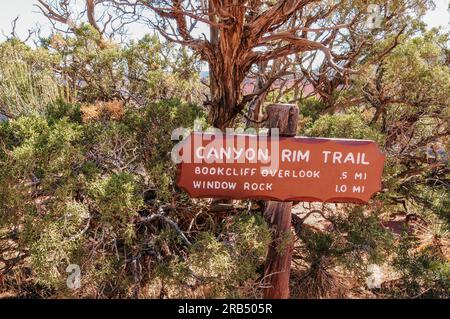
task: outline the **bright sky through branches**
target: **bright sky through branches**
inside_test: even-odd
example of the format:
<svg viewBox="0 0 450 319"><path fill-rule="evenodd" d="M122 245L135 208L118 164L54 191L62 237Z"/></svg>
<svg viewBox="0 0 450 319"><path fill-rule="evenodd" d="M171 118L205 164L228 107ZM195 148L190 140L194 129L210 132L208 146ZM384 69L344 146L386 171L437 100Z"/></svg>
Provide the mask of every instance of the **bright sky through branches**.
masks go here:
<svg viewBox="0 0 450 319"><path fill-rule="evenodd" d="M49 22L38 12L37 8L32 5L36 3L36 0L19 0L17 1L2 1L2 10L0 10L0 38L4 39L11 31L11 23L14 18L19 17L16 30L20 37L24 37L28 34L27 30L38 24L41 26L44 34L49 31ZM449 0L435 0L436 6L435 10L428 12L424 20L429 27L436 27L440 26L450 31L450 27L449 23L450 19L450 14L448 10ZM142 25L140 26L135 25L130 27L130 36L137 39L147 32Z"/></svg>

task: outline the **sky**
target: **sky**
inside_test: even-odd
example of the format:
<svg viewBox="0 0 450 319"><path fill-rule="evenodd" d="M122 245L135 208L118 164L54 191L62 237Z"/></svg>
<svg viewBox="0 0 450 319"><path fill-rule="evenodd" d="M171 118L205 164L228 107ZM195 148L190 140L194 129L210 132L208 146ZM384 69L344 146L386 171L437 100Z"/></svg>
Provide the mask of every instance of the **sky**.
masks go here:
<svg viewBox="0 0 450 319"><path fill-rule="evenodd" d="M0 12L0 38L4 39L6 35L10 34L11 30L11 23L14 18L19 17L17 25L17 32L20 37L24 37L28 34L27 30L37 24L42 26L44 30L48 29L49 23L38 11L38 10L34 5L38 0L17 0L13 1L9 0L0 0L2 4ZM435 0L436 5L436 9L427 13L424 20L430 28L441 26L450 32L450 14L448 10L449 0ZM139 37L146 33L145 26L134 26L131 30L132 37Z"/></svg>

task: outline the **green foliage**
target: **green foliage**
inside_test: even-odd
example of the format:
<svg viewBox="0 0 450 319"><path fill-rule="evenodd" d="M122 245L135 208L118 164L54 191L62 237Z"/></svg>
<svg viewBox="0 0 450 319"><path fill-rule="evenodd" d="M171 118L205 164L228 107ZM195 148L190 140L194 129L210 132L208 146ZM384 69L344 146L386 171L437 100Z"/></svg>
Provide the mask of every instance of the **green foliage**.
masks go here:
<svg viewBox="0 0 450 319"><path fill-rule="evenodd" d="M62 180L70 178L73 172L73 168L77 166L82 156L78 145L75 145L80 142L81 134L79 125L71 123L64 119L52 125L48 124L45 119L38 117L20 117L18 120L12 121L10 125L16 136L22 142L11 153L12 160L15 161L17 173L24 178L33 178L39 180L42 186L44 191L52 192L56 183L60 183Z"/></svg>
<svg viewBox="0 0 450 319"><path fill-rule="evenodd" d="M299 111L302 116L306 118L309 118L310 121L314 122L318 119L320 115L326 108L326 107L321 101L316 98L312 97L305 100L302 100L299 104Z"/></svg>
<svg viewBox="0 0 450 319"><path fill-rule="evenodd" d="M364 121L360 114L353 113L348 114L335 114L331 115L327 114L319 117L306 132L307 136L341 138L364 139L370 139L378 142L382 142L383 138L381 134L369 126Z"/></svg>
<svg viewBox="0 0 450 319"><path fill-rule="evenodd" d="M112 227L114 231L122 230L124 233L124 238L130 243L134 236L132 224L132 220L142 206L143 202L142 198L139 194L132 175L125 173L121 173L112 175L108 177L102 177L90 183L88 187L88 191L92 200L92 205L98 212L100 216L100 221Z"/></svg>
<svg viewBox="0 0 450 319"><path fill-rule="evenodd" d="M42 220L37 220L29 221L38 224L33 226L28 223L27 227L34 228L39 225L39 232L37 229L27 229L29 238L23 238L24 243L30 246L30 252L32 268L36 275L37 282L52 288L60 289L65 286L65 267L70 264L76 261L74 255L84 242L78 234L89 216L88 208L83 204L70 199L60 204L55 204L53 213ZM26 217L31 218L31 216Z"/></svg>
<svg viewBox="0 0 450 319"><path fill-rule="evenodd" d="M341 232L346 234L346 239L350 248L345 252L351 254L353 258L347 258L340 260L350 268L355 268L355 263L382 263L389 253L394 243L394 236L385 228L380 223L380 212L375 211L369 212L365 212L362 206L350 208L348 214L343 216L337 216L335 220L336 226Z"/></svg>
<svg viewBox="0 0 450 319"><path fill-rule="evenodd" d="M176 259L169 263L165 262L159 265L155 272L156 276L165 282L169 282L175 285L170 297L186 296L186 292L178 291L176 285L180 286L185 285L189 282L201 280L204 285L209 287L208 297L244 297L245 294L238 289L246 283L254 281L259 275L259 269L262 264L267 246L271 239L269 230L263 219L259 216L239 214L226 223L219 237L211 232L202 232L197 235L196 242L190 247L187 259L183 261Z"/></svg>
<svg viewBox="0 0 450 319"><path fill-rule="evenodd" d="M105 285L114 285L117 294L126 295L134 280L119 270L137 247L153 247L158 250L181 249L182 241L172 228L156 229L139 226L139 220L156 206L172 200L175 190L173 183L175 170L169 156L173 143L167 137L178 126L191 127L194 119L204 117L200 108L174 100L152 104L140 110L127 108L121 118L101 118L84 122L83 109L78 105L59 101L50 105L43 116L20 116L1 125L0 133L4 144L0 169L2 180L0 187L2 227L9 227L19 223L23 225L20 236L21 245L28 251L35 282L64 294L72 294L65 288L66 266L71 263L82 265L84 295L97 296ZM244 296L237 292L241 284L257 279L270 233L261 217L240 215L223 225L222 235L204 232L196 236L193 246L186 250L187 259L163 258L149 275L154 280L183 285L194 276L211 286L210 296ZM92 246L89 241L100 233L106 246ZM150 241L144 232L152 232ZM89 257L94 251L97 257L93 259Z"/></svg>
<svg viewBox="0 0 450 319"><path fill-rule="evenodd" d="M62 100L59 100L54 103L49 104L46 109L46 116L50 124L52 124L57 121L63 119L61 118L67 117L70 122L82 124L82 112L79 104L75 104L66 102Z"/></svg>
<svg viewBox="0 0 450 319"><path fill-rule="evenodd" d="M57 81L53 72L55 67L60 63L59 55L52 53L47 50L43 49L32 50L24 44L17 40L14 39L0 44L0 86L0 112L12 117L23 114L43 113L47 105L64 96L60 86Z"/></svg>
<svg viewBox="0 0 450 319"><path fill-rule="evenodd" d="M204 277L216 277L218 281L223 282L223 278L231 273L234 269L234 265L232 259L232 252L228 250L225 244L217 239L213 234L207 233L203 233L198 236L198 240L193 247L190 255L192 259L191 264L194 272L199 274Z"/></svg>
<svg viewBox="0 0 450 319"><path fill-rule="evenodd" d="M136 131L145 160L147 169L155 182L154 187L158 198L164 201L169 201L171 196L173 183L173 177L175 173L173 163L168 160L174 143L170 138L173 130L180 127L193 128L194 121L205 117L203 112L198 106L191 104L183 104L178 100L169 100L158 103L151 104L147 111L138 119L130 117L130 122L134 123Z"/></svg>
<svg viewBox="0 0 450 319"><path fill-rule="evenodd" d="M305 227L300 234L302 242L302 249L311 265L319 265L325 269L330 269L337 265L344 266L356 278L365 279L366 271L368 265L374 263L382 263L389 254L394 242L393 236L381 225L378 212L365 212L363 207L347 205L341 209L341 213L330 217L329 221L332 225L334 231L330 232L320 232Z"/></svg>
<svg viewBox="0 0 450 319"><path fill-rule="evenodd" d="M395 288L386 292L394 297L437 298L449 299L450 283L449 279L450 273L450 267L447 259L442 254L438 247L432 246L417 250L414 244L409 236L403 235L398 250L398 254L394 261L394 265L398 271L402 273L402 280L405 291L400 291Z"/></svg>
<svg viewBox="0 0 450 319"><path fill-rule="evenodd" d="M149 36L120 46L102 38L94 28L83 24L72 36L53 35L35 50L14 39L0 44L0 112L13 118L0 124L0 242L7 250L13 242L13 255L20 253L25 261L16 267L32 269L31 282L41 285L59 297L256 297L259 291L257 285L263 275L262 266L271 233L260 212L215 215L207 211L204 201L191 200L174 185L175 169L169 155L174 143L169 138L176 127L192 127L195 118L205 122L206 115L199 105L202 97L196 57L187 50ZM296 230L295 267L305 267L308 279L302 289L316 296L328 296L325 290L333 285L332 272L337 269L345 271L364 287L368 264L375 263L395 268L400 278L392 289L383 288L381 296L448 298L448 224L449 218L448 161L430 161L426 155L427 144L447 144L450 83L448 64L447 36L430 31L415 39L407 32L397 39L401 44L373 63L371 54L380 53L392 45L392 37L379 42L362 61L361 72L352 76L350 85L326 102L316 97L299 101L301 117L300 132L310 136L376 140L387 155L383 179L383 192L367 205L322 205L323 220L311 225L304 223ZM65 268L72 262L82 267L82 290L68 291ZM397 214L406 216L402 226L410 235L399 237L383 225ZM423 234L411 236L416 229L408 220L413 217L427 222L419 227ZM280 251L293 239L292 234L285 234ZM325 114L334 102L340 113ZM295 94L289 91L280 101L291 101ZM364 1L356 1L355 7L366 8Z"/></svg>
<svg viewBox="0 0 450 319"><path fill-rule="evenodd" d="M168 99L179 98L188 102L199 103L202 95L199 76L199 66L197 60L185 50L170 44L160 42L156 36L146 36L138 42L131 41L127 46L121 46L102 39L97 31L88 24L76 29L74 36L65 36L58 34L42 41L43 46L33 49L15 38L0 44L0 113L13 117L24 114L28 115L34 113L43 114L49 104L69 102L95 103L99 101L109 101L114 99L125 100L140 106Z"/></svg>
<svg viewBox="0 0 450 319"><path fill-rule="evenodd" d="M442 42L447 40L445 38L439 37L431 32L422 37L415 38L396 48L386 61L384 67L386 71L383 80L388 84L396 84L395 88L396 92L404 101L408 101L405 110L407 113L416 112L412 106L423 103L427 103L426 107L432 110L448 104L448 95L450 92L450 69L445 63L445 57L442 53Z"/></svg>
<svg viewBox="0 0 450 319"><path fill-rule="evenodd" d="M94 103L99 100L104 101L115 99L127 100L141 106L153 102L174 98L181 98L189 102L199 102L201 91L199 84L198 67L196 60L183 49L178 48L169 43L161 43L156 36L146 36L138 41L132 41L123 47L100 38L98 32L89 25L85 25L78 29L74 37L64 37L60 35L56 35L47 40L47 46L59 53L63 62L60 72L64 73L63 78L70 83L71 91L79 102Z"/></svg>

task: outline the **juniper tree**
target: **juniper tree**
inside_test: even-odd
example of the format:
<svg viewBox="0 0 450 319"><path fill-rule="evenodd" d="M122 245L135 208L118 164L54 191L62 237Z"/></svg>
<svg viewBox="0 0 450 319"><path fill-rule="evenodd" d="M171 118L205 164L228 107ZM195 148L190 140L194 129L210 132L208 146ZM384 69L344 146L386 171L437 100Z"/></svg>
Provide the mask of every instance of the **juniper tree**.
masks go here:
<svg viewBox="0 0 450 319"><path fill-rule="evenodd" d="M209 122L219 128L224 128L232 124L239 113L253 100L265 95L275 81L288 73L295 72L295 65L302 61L294 59L295 55L311 52L320 52L320 59L324 61L316 87L326 80L322 75L332 71L343 76L348 73L359 51L371 44L368 39L405 29L405 24L412 15L423 13L429 2L421 0L401 1L379 1L376 12L369 11L371 7L367 1L338 1L290 0L272 1L198 0L99 1L86 1L84 18L103 34L121 29L112 25L118 21L122 21L121 27L133 20L147 23L150 28L155 29L167 40L190 48L204 61L209 64L210 84L210 94L205 103L209 108ZM52 20L73 26L74 22L70 18L70 0L63 1L62 5L52 1L40 0L42 12ZM265 78L264 84L249 94L245 94L242 89L243 81L253 73L258 73L256 66L267 65L268 67L258 69L264 74L258 74ZM373 19L380 23L373 28ZM280 60L285 66L279 69ZM280 72L270 72L274 68ZM377 33L372 31L378 27Z"/></svg>

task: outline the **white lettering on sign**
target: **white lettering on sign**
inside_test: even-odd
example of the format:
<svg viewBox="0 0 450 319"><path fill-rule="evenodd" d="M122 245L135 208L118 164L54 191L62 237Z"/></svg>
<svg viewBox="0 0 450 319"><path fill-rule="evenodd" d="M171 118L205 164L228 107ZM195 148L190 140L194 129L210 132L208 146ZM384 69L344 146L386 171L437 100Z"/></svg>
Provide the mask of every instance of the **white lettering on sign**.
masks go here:
<svg viewBox="0 0 450 319"><path fill-rule="evenodd" d="M217 160L223 161L226 160L232 160L236 161L244 159L248 161L259 161L264 162L269 160L269 149L260 148L256 150L252 148L235 148L231 147L225 148L210 148L202 146L197 148L195 154L198 159Z"/></svg>
<svg viewBox="0 0 450 319"><path fill-rule="evenodd" d="M235 190L236 188L237 183L233 182L229 182L211 181L193 181L193 185L194 189L216 189L231 190Z"/></svg>
<svg viewBox="0 0 450 319"><path fill-rule="evenodd" d="M284 149L282 151L282 162L298 162L302 161L309 162L310 158L310 151L308 150L304 152L300 150L296 150Z"/></svg>
<svg viewBox="0 0 450 319"><path fill-rule="evenodd" d="M269 150L266 148L260 148L256 149L252 148L237 148L231 147L223 148L219 148L200 146L195 151L196 158L201 160L218 161L241 161L243 160L251 162L266 162L270 159ZM322 151L323 158L322 159L324 164L343 164L366 165L370 165L366 153L356 152L358 153L348 152L349 153L326 151ZM303 150L281 149L281 161L289 163L301 162L305 162L307 163L311 161L311 150Z"/></svg>
<svg viewBox="0 0 450 319"><path fill-rule="evenodd" d="M371 165L369 164L371 163L366 160L366 154L364 153L356 153L356 156L354 153L350 152L346 154L339 152L324 151L322 152L323 156L323 161L326 165L327 163L338 164L344 164L367 165Z"/></svg>
<svg viewBox="0 0 450 319"><path fill-rule="evenodd" d="M343 202L367 202L373 194L380 190L384 156L374 142L339 139L311 138L301 138L295 137L267 141L267 137L261 142L258 135L243 135L215 137L193 134L185 142L180 155L188 159L180 164L176 183L194 197L218 197L240 199L264 199L285 201L294 200Z"/></svg>
<svg viewBox="0 0 450 319"><path fill-rule="evenodd" d="M320 171L316 170L298 170L300 171L292 170L280 170L266 169L262 169L261 172L261 176L266 177L271 176L269 177L287 178L291 178L289 177L296 178L320 178Z"/></svg>
<svg viewBox="0 0 450 319"><path fill-rule="evenodd" d="M196 166L194 170L195 174L198 175L206 175L229 176L255 176L257 172L257 168L240 168L242 169L228 167L230 168L216 167L204 167Z"/></svg>
<svg viewBox="0 0 450 319"><path fill-rule="evenodd" d="M244 190L261 191L271 191L272 189L272 183L253 183L245 182L244 185Z"/></svg>

